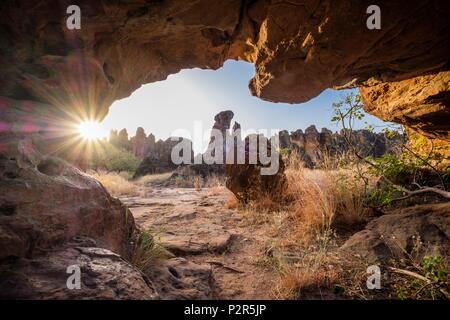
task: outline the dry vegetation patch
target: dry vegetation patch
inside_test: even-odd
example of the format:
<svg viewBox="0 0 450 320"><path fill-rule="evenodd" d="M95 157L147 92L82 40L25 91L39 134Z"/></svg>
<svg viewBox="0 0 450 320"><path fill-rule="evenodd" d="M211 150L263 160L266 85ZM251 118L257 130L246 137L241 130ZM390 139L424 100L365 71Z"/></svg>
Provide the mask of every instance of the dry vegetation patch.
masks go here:
<svg viewBox="0 0 450 320"><path fill-rule="evenodd" d="M107 190L110 193L114 196L122 196L126 195L129 196L133 196L138 194L138 190L137 186L133 183L129 181L130 177L130 174L126 172L119 172L121 173L113 172L106 172L98 171L100 172L93 171L89 173L89 174L96 179L101 182L101 183Z"/></svg>
<svg viewBox="0 0 450 320"><path fill-rule="evenodd" d="M172 176L172 172L165 172L167 173L163 173L147 175L141 177L136 180L136 184L143 186L149 186L161 184L168 181L171 177Z"/></svg>
<svg viewBox="0 0 450 320"><path fill-rule="evenodd" d="M358 173L351 168L341 169L325 168L312 170L304 168L303 163L297 155L293 154L287 161L287 167L285 171L288 183L286 194L287 202L282 205L267 200L271 197L263 197L259 201L240 208L245 221L249 224L268 223L270 239L261 249L257 263L261 264L274 270L277 279L273 291L274 298L283 299L302 299L307 298L322 299L339 298L345 290L340 277L342 273L342 266L337 250L346 238L338 233L342 230L354 232L368 221L371 212L364 205L365 188L369 187L366 183L354 178ZM376 181L370 181L371 185Z"/></svg>

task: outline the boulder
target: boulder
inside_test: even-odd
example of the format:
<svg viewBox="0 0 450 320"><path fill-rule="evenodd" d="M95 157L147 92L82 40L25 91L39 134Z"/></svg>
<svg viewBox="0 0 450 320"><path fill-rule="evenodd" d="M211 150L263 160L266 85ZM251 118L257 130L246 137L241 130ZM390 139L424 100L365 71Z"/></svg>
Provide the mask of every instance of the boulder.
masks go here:
<svg viewBox="0 0 450 320"><path fill-rule="evenodd" d="M285 167L280 155L278 153L279 167L275 175L261 175L261 169L266 166L261 164L259 161L259 156L256 164L251 164L249 161L249 153L251 146L249 146L250 136L245 139L245 164L226 164L226 186L237 198L242 203L248 203L252 201L256 201L264 197L270 197L273 201L280 202L284 201L284 194L287 181L284 172ZM260 143L261 139L266 139L267 151L268 155L271 151L271 145L264 136L258 135L257 151L259 155Z"/></svg>
<svg viewBox="0 0 450 320"><path fill-rule="evenodd" d="M389 259L396 259L409 258L408 255L413 256L419 259L425 255L440 256L447 260L450 256L450 203L442 203L438 204L433 204L419 205L395 210L390 213L373 220L367 225L365 229L355 234L348 239L340 249L345 254L362 259L370 263L385 261Z"/></svg>
<svg viewBox="0 0 450 320"><path fill-rule="evenodd" d="M84 236L94 239L98 246L112 251L126 258L130 258L135 228L134 221L132 215L127 213L126 207L117 199L111 197L102 185L94 179L61 159L43 155L33 147L31 137L17 137L14 144L10 144L8 155L0 152L0 248L0 259L25 257L32 258L77 236Z"/></svg>
<svg viewBox="0 0 450 320"><path fill-rule="evenodd" d="M178 257L154 264L150 269L146 270L146 274L155 286L160 294L161 299L168 300L207 300L216 299L217 295L215 291L215 282L212 269L210 265L197 264L180 257Z"/></svg>
<svg viewBox="0 0 450 320"><path fill-rule="evenodd" d="M41 256L30 259L24 257L2 265L0 276L0 299L44 299L59 300L76 299L115 300L119 299L134 300L149 300L158 299L159 295L148 278L118 255L106 249L95 247L84 246L80 243L69 243L61 248L53 249ZM77 266L80 271L80 288L69 289L67 285L68 278L74 273L71 269L67 272L69 266ZM85 246L94 240L82 239Z"/></svg>
<svg viewBox="0 0 450 320"><path fill-rule="evenodd" d="M131 258L137 231L132 214L118 199L111 197L102 185L96 180L59 158L44 155L36 150L33 140L43 141L39 134L13 134L15 139L11 139L11 133L1 133L0 141L7 142L6 148L0 154L0 298L5 299L154 299L158 297L150 282L128 262ZM81 289L68 289L66 282L69 276L66 269L73 264L81 268Z"/></svg>

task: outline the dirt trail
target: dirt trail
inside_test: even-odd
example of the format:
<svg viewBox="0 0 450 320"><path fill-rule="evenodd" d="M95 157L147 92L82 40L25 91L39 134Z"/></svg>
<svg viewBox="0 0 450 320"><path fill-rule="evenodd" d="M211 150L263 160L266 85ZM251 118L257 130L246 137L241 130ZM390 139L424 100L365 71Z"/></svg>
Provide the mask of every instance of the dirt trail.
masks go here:
<svg viewBox="0 0 450 320"><path fill-rule="evenodd" d="M225 204L231 193L224 188L204 188L200 191L190 188L143 188L139 197L120 198L129 207L135 218L137 224L144 229L150 228L158 241L177 257L157 263L148 274L163 298L174 299L269 299L273 276L270 271L256 263L258 253L268 236L263 226L245 224L242 216L236 209L226 209Z"/></svg>

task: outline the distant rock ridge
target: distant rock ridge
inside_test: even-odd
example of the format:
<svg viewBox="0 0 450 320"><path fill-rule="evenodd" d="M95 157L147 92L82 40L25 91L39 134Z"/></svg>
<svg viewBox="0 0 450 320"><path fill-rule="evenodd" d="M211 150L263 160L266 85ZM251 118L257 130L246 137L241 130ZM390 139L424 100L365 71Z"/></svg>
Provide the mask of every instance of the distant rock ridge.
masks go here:
<svg viewBox="0 0 450 320"><path fill-rule="evenodd" d="M283 130L279 132L279 137L280 149L288 149L290 153L293 151L298 152L301 157L304 161L306 167L313 168L319 164L327 156L331 157L340 156L350 151L350 147L347 142L343 130L339 132L334 132L326 128L322 128L319 132L315 125L311 125L304 130L300 129L292 131ZM155 143L155 136L151 133L147 136L143 127L138 127L135 135L129 139L125 128L118 132L114 130L111 133L110 141L115 144L132 151L134 155L141 159L142 163L136 173L136 176L154 173L158 173L170 171L176 169L178 165L173 164L171 160L171 149L180 141L171 137L165 140L160 139ZM398 144L402 136L392 139L387 139L384 133L377 133L364 129L352 131L353 143L362 156L368 156L379 157L387 153L393 152L393 147ZM230 129L233 116L232 111L226 110L221 112L215 116L215 122L212 129L218 129L225 132ZM240 124L234 121L233 132L240 128ZM210 142L213 142L213 136Z"/></svg>
<svg viewBox="0 0 450 320"><path fill-rule="evenodd" d="M350 147L345 137L345 132L343 128L340 132L333 132L325 127L319 132L314 124L305 129L305 132L299 129L290 133L286 130L280 131L280 148L298 152L305 162L305 166L310 167L314 167L327 156L336 157L350 151ZM353 130L351 135L352 143L362 156L366 156L379 157L387 153L391 153L402 138L401 135L391 139L387 139L384 133L377 133L364 129L359 130Z"/></svg>
<svg viewBox="0 0 450 320"><path fill-rule="evenodd" d="M145 140L145 144L140 147L146 152L141 163L136 171L134 176L137 177L149 174L168 172L176 169L179 165L172 162L171 155L173 147L180 143L184 139L185 142L191 144L190 148L191 152L190 158L192 162L194 157L192 149L192 142L188 139L180 137L170 137L165 140L159 140L155 143L148 138ZM133 150L139 150L139 145L135 142L133 145ZM136 154L137 156L141 157L140 155ZM154 135L150 134L149 137ZM180 156L184 156L181 153Z"/></svg>

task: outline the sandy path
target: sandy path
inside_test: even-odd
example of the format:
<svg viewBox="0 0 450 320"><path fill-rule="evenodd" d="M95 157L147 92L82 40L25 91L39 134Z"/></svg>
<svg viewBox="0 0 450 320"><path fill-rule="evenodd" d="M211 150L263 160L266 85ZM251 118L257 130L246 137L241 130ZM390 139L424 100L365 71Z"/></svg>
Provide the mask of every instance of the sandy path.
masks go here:
<svg viewBox="0 0 450 320"><path fill-rule="evenodd" d="M273 284L270 271L256 263L259 251L267 237L267 232L263 226L245 224L242 216L237 210L224 208L230 193L224 188L205 188L199 191L189 188L143 188L139 197L120 198L130 209L134 216L137 224L142 228L151 228L152 232L163 246L171 251L176 257L160 263L148 273L163 298L172 299L266 299L270 298L270 289Z"/></svg>

